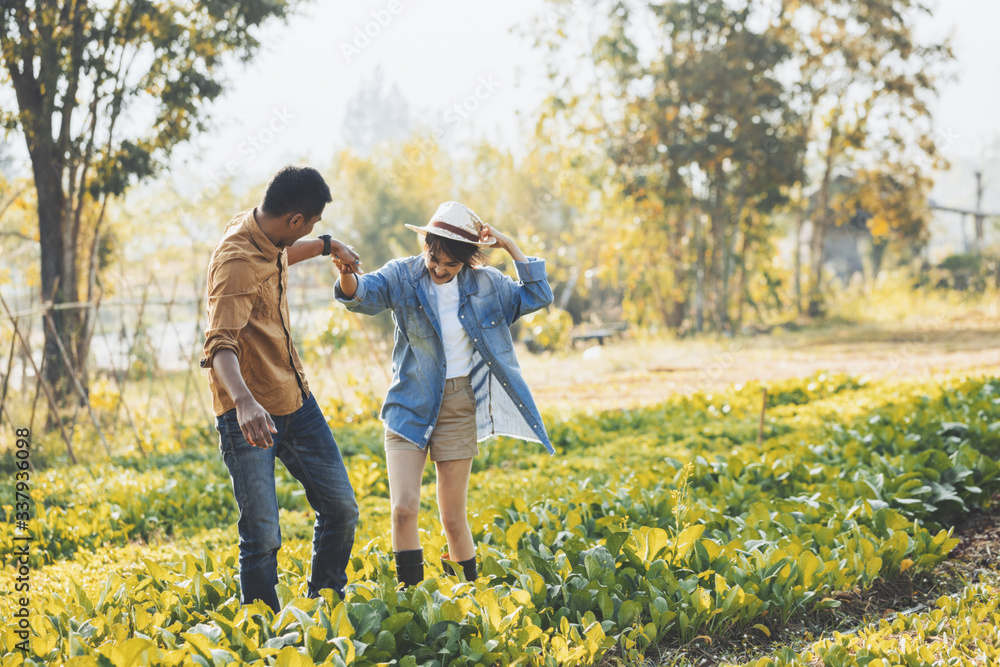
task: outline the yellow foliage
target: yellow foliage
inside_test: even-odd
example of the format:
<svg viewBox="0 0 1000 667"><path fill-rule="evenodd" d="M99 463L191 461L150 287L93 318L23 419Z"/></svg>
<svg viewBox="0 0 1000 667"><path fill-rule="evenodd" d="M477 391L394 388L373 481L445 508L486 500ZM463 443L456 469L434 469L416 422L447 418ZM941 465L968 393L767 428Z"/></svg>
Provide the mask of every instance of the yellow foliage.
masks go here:
<svg viewBox="0 0 1000 667"><path fill-rule="evenodd" d="M890 225L887 219L881 215L877 215L868 220L868 228L872 235L877 239L886 237L890 232Z"/></svg>

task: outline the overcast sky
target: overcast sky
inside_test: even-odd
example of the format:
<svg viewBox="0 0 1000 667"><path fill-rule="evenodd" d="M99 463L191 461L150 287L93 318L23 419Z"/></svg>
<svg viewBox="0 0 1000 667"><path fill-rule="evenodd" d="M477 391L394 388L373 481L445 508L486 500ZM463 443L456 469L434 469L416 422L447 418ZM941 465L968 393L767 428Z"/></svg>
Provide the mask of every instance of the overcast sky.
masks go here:
<svg viewBox="0 0 1000 667"><path fill-rule="evenodd" d="M422 121L446 133L446 141L458 145L472 136L483 136L515 148L527 143L523 133L544 95L543 54L528 42L534 20L545 24L546 3L541 0L505 0L501 2L470 2L466 0L361 0L351 3L306 1L287 23L274 23L264 33L264 46L250 65L232 67L228 93L213 105L210 130L179 152L174 174L198 184L233 177L237 185L259 183L282 164L304 160L321 168L328 166L337 147L343 144L341 130L347 102L380 67L387 84L395 84ZM1000 42L995 33L1000 21L1000 0L934 0L934 16L921 26L921 33L931 38L951 34L959 80L946 85L934 109L941 147L947 157L963 168L989 157L986 149L1000 139ZM23 140L19 137L16 156L24 158ZM953 175L959 184L968 182L967 176ZM965 201L968 193L960 192L956 197Z"/></svg>
<svg viewBox="0 0 1000 667"><path fill-rule="evenodd" d="M214 176L228 169L238 173L238 181L262 179L282 163L304 159L324 168L340 141L346 102L380 66L387 82L395 85L425 121L447 132L456 141L479 134L510 145L521 144L522 119L531 115L543 97L542 57L515 28L545 17L541 0L506 0L500 4L462 0L365 0L354 3L307 3L288 23L273 25L266 33L265 46L253 63L232 73L229 93L215 105L214 130L184 154L202 179L207 168ZM933 18L920 27L924 35L952 35L959 79L946 85L936 108L936 120L948 158L982 159L984 148L1000 136L1000 46L995 27L1000 24L1000 0L937 0ZM454 109L455 104L476 108L466 114Z"/></svg>
<svg viewBox="0 0 1000 667"><path fill-rule="evenodd" d="M482 133L509 146L518 142L519 113L527 116L542 100L541 54L531 49L525 39L511 32L511 27L528 24L544 7L539 0L506 0L502 3L455 0L379 0L350 3L308 3L286 24L274 25L267 33L266 45L251 64L231 76L231 92L217 104L213 120L216 131L201 138L188 163L198 169L211 168L213 177L229 168L257 181L283 163L305 159L319 167L327 167L340 144L346 102L357 93L363 81L371 80L380 66L387 85L395 84L422 121L441 129L453 142ZM271 133L272 124L281 131Z"/></svg>

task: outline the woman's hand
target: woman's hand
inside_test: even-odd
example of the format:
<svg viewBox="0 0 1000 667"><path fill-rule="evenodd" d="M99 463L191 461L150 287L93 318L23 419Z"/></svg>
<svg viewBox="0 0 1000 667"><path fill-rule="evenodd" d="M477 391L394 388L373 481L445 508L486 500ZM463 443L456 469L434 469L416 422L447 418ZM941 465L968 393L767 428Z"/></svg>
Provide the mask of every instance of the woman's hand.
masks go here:
<svg viewBox="0 0 1000 667"><path fill-rule="evenodd" d="M347 245L337 240L331 240L331 258L341 275L355 274L359 274L363 273L360 267L361 262L360 257L355 251L353 247Z"/></svg>
<svg viewBox="0 0 1000 667"><path fill-rule="evenodd" d="M480 230L480 242L488 242L491 237L497 241L492 247L500 248L508 252L515 261L526 262L527 258L520 250L512 238L500 232L488 225L484 223Z"/></svg>

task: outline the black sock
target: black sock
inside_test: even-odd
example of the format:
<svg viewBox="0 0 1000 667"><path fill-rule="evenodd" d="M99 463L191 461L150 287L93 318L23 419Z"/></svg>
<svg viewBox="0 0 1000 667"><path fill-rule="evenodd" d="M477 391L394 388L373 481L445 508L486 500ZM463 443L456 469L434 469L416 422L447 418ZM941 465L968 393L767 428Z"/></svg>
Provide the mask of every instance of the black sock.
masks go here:
<svg viewBox="0 0 1000 667"><path fill-rule="evenodd" d="M396 568L397 580L405 585L406 588L419 584L424 578L423 549L415 549L417 550L394 551L394 556Z"/></svg>

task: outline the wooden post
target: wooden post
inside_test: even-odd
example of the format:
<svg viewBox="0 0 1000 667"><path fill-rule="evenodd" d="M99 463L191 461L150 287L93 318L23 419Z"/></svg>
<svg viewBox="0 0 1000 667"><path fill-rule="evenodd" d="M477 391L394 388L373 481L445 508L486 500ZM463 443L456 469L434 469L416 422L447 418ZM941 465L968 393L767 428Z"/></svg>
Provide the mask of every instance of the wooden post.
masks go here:
<svg viewBox="0 0 1000 667"><path fill-rule="evenodd" d="M10 377L13 371L12 363L16 346L16 337L12 335L11 345L5 374L3 380L2 392L0 392L0 419L2 419L8 387ZM8 407L7 412L8 420L11 422L12 430L16 430L13 421ZM15 318L15 324L18 322Z"/></svg>
<svg viewBox="0 0 1000 667"><path fill-rule="evenodd" d="M980 254L984 247L984 215L982 209L982 197L983 193L982 174L981 170L975 171L976 183L976 213L974 217L975 225L975 250L976 254Z"/></svg>
<svg viewBox="0 0 1000 667"><path fill-rule="evenodd" d="M70 363L70 358L63 344L50 313L46 311L44 316L53 333L53 336L64 362L68 365L68 371L74 387L82 400L86 405L89 415L109 457L112 456L111 448L96 417L90 404L89 399L75 370Z"/></svg>
<svg viewBox="0 0 1000 667"><path fill-rule="evenodd" d="M58 417L58 406L48 384L41 375L40 370L31 356L30 349L21 334L18 326L1 294L0 295L0 303L11 322L13 326L15 335L18 339L30 362L38 380L40 385L44 391L51 410L60 428L62 436L67 447L67 452L72 463L76 464L77 460L73 451L72 444L70 436L66 433L65 426Z"/></svg>
<svg viewBox="0 0 1000 667"><path fill-rule="evenodd" d="M148 456L142 444L142 438L135 425L135 423L127 404L124 400L122 395L123 389L117 368L112 361L111 369L113 376L118 387L119 395L118 399L115 405L114 418L117 422L119 408L124 409L126 417L136 439L136 443L139 450L143 457ZM114 356L111 351L110 342L107 342L107 334L99 317L94 317L99 327L103 337L105 338L109 353L109 357Z"/></svg>
<svg viewBox="0 0 1000 667"><path fill-rule="evenodd" d="M29 421L29 430L33 432L34 430L34 423L38 404L41 393L41 376L36 376L35 389ZM41 370L44 370L44 358L43 358ZM30 350L26 350L24 351L30 354Z"/></svg>
<svg viewBox="0 0 1000 667"><path fill-rule="evenodd" d="M179 424L178 412L166 381L160 368L158 356L154 356L148 378L147 404L146 408L147 418L151 410L154 386L154 377L158 376L161 381L164 392L164 399L172 418L176 434L179 436L180 429ZM160 296L162 303L165 307L166 317L166 323L170 324L170 308L175 296L177 281L176 276L169 302L159 282L151 272L150 279ZM154 353L158 353L165 340L167 331L165 327L158 346L154 347Z"/></svg>
<svg viewBox="0 0 1000 667"><path fill-rule="evenodd" d="M758 447L761 447L763 442L763 432L767 402L767 389L763 388L762 405L759 424L758 437L757 443Z"/></svg>

